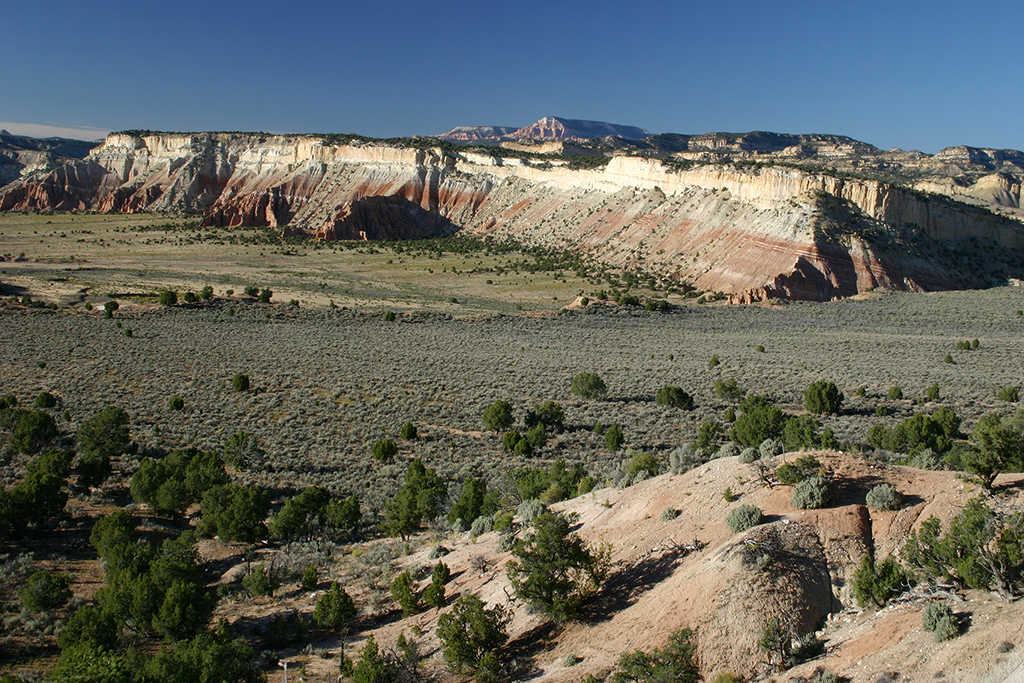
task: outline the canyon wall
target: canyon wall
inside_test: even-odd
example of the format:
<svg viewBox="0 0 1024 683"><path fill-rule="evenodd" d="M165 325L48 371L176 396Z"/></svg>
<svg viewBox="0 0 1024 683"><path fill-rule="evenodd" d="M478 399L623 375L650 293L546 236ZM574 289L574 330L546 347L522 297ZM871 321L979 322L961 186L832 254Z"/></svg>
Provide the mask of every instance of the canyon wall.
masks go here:
<svg viewBox="0 0 1024 683"><path fill-rule="evenodd" d="M612 266L643 269L699 289L726 292L738 303L777 297L820 300L853 295L875 287L918 291L994 284L996 276L963 255L962 244L984 244L1016 263L1024 253L1024 225L1011 218L960 202L875 181L848 179L782 166L701 165L685 170L649 157L614 156L603 169L573 169L564 161L499 157L496 152L388 146L381 143L332 144L321 137L244 134L113 134L85 159L21 178L0 190L0 210L92 210L112 212L167 211L201 214L208 226L274 226L290 233L306 232L320 239L398 239L464 232L582 251ZM993 191L1009 191L993 182Z"/></svg>

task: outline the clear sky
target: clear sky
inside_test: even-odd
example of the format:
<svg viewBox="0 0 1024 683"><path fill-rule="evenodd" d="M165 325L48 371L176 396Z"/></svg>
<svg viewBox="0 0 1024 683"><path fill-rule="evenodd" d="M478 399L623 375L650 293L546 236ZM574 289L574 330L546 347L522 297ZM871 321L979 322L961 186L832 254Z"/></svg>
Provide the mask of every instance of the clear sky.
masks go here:
<svg viewBox="0 0 1024 683"><path fill-rule="evenodd" d="M1019 0L719 0L660 2L433 0L340 1L102 0L26 0L3 3L0 48L0 126L15 132L24 124L86 129L80 137L93 138L107 130L256 130L272 132L353 132L377 137L438 134L458 125L526 125L545 115L600 120L643 127L653 132L768 131L844 134L876 145L933 152L957 144L1024 150L1023 3Z"/></svg>

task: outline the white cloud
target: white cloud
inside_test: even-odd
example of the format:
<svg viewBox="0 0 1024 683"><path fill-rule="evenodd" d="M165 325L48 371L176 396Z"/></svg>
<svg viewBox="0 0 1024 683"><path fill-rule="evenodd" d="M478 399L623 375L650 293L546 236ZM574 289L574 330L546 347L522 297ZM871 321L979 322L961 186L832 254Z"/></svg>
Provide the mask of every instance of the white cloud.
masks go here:
<svg viewBox="0 0 1024 683"><path fill-rule="evenodd" d="M102 129L83 127L65 127L42 124L7 122L0 121L0 129L4 129L13 134L40 138L59 137L83 140L103 140L110 131Z"/></svg>

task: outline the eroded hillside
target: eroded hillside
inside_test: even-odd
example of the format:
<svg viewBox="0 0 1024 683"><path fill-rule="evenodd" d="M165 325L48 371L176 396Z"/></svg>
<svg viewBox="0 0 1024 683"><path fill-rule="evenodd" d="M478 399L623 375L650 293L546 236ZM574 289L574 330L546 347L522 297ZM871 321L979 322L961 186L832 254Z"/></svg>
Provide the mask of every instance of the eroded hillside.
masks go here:
<svg viewBox="0 0 1024 683"><path fill-rule="evenodd" d="M748 166L712 163L690 166L644 157L619 155L593 167L581 168L570 158L465 149L421 148L322 137L233 134L113 134L86 159L21 179L0 190L0 210L92 210L110 212L171 211L202 214L207 224L221 226L267 225L328 240L417 238L463 230L478 235L581 251L612 267L639 270L700 290L726 292L738 303L775 298L822 300L849 296L879 287L907 292L989 286L1024 275L1024 227L1015 217L880 180L855 179L784 165Z"/></svg>

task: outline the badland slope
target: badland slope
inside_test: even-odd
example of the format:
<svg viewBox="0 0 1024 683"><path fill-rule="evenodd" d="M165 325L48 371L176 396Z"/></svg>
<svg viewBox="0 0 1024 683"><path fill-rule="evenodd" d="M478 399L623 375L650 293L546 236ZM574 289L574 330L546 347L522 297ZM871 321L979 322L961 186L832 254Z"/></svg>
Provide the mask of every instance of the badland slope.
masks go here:
<svg viewBox="0 0 1024 683"><path fill-rule="evenodd" d="M948 169L993 167L998 181L979 177L970 187L943 175L953 188L992 188L990 200L970 195L925 193L909 185L871 177L855 178L827 169L785 163L767 155L755 164L746 159L698 162L671 154L696 154L694 138L674 140L687 150L672 153L637 150L604 158L536 154L492 147L458 148L423 139L400 142L370 141L356 137L219 133L136 133L115 133L85 158L25 176L0 189L0 210L90 210L108 212L175 211L202 215L206 224L222 226L268 226L325 240L419 238L456 232L580 251L609 266L638 270L700 290L725 292L737 303L777 298L823 300L854 295L879 286L909 292L989 286L1024 275L1024 230L1017 207L1020 182L1007 180L1021 153L950 153L929 162ZM725 149L744 146L775 150L790 139L767 133L767 140L743 138L725 145L706 135L700 145ZM815 136L816 160L832 148L849 156L871 146L835 136Z"/></svg>

